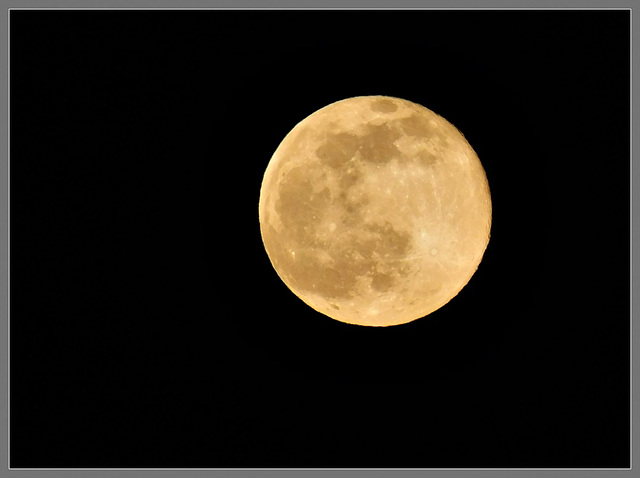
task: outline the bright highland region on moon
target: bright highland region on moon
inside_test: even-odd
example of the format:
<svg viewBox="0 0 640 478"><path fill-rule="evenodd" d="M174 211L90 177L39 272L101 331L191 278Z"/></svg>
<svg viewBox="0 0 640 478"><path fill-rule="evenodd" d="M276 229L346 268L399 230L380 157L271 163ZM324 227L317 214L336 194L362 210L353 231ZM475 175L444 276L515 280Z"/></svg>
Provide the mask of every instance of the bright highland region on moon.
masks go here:
<svg viewBox="0 0 640 478"><path fill-rule="evenodd" d="M264 246L276 272L293 293L314 309L339 321L366 326L385 326L406 323L431 313L450 301L467 284L479 265L489 240L491 221L491 199L485 172L476 154L464 137L452 124L427 108L403 99L381 96L351 98L331 104L313 113L293 128L276 150L265 172L260 195L259 216Z"/></svg>

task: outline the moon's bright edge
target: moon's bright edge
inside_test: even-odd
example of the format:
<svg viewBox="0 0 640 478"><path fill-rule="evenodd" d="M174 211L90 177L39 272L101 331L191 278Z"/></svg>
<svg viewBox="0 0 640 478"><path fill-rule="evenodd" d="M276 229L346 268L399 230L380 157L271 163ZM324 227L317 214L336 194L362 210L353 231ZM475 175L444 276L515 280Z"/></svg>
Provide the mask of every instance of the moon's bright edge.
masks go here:
<svg viewBox="0 0 640 478"><path fill-rule="evenodd" d="M294 127L277 148L266 169L260 193L259 212L260 229L267 254L278 275L292 292L315 310L341 322L371 326L386 326L406 323L430 314L450 301L468 282L479 266L489 241L492 213L489 185L480 160L461 132L441 116L422 106L406 100L384 96L367 96L346 99L329 105L313 113Z"/></svg>

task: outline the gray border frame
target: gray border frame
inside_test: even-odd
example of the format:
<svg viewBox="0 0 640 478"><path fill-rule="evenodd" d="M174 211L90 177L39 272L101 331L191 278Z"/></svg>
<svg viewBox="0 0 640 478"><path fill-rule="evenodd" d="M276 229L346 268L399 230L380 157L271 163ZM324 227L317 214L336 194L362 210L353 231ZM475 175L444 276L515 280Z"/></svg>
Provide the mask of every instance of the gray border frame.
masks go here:
<svg viewBox="0 0 640 478"><path fill-rule="evenodd" d="M84 0L68 0L64 2L57 0L43 0L31 1L26 5L18 0L0 0L0 4L7 12L5 28L8 34L0 44L0 62L6 69L6 74L2 76L7 88L7 96L0 99L0 104L6 113L1 119L7 121L6 128L0 127L0 138L7 144L6 169L0 169L7 177L0 182L7 187L7 196L0 196L0 209L3 221L6 226L7 255L0 261L2 268L6 267L7 287L3 288L0 300L7 308L1 307L3 317L6 310L6 330L0 326L0 340L7 345L7 355L0 358L0 382L7 387L7 394L0 394L0 402L7 412L1 415L2 425L7 427L7 447L0 447L2 456L9 472L19 472L27 475L44 473L50 476L65 477L73 471L82 471L83 475L94 476L108 476L113 472L129 471L137 476L148 476L152 473L171 473L178 471L210 475L213 470L216 476L237 476L237 471L257 471L262 476L279 476L281 471L308 471L312 474L342 470L350 474L376 474L384 477L389 470L401 471L405 475L421 476L421 471L430 471L433 476L443 476L452 471L467 472L479 477L492 477L498 472L509 472L511 476L530 476L534 473L554 471L559 473L577 471L586 476L611 476L611 471L630 472L637 454L633 439L633 393L634 389L633 376L633 295L633 186L640 182L633 174L633 137L636 132L633 126L633 95L634 45L633 8L639 0L610 2L589 0L578 1L572 0L560 2L551 0L537 1L535 6L526 5L533 2L496 0L484 3L489 5L477 6L473 0L458 0L451 2L440 0L426 2L418 0L404 1L396 6L384 5L384 0L376 0L366 3L358 1L341 2L334 0L319 2L287 0L272 0L267 7L259 0L246 1L222 0L191 0L184 2L177 0ZM630 63L631 105L629 124L631 133L630 144L630 192L631 196L630 221L631 256L629 272L631 281L630 316L631 385L630 389L631 407L630 436L631 468L587 468L567 469L545 468L367 468L269 468L265 469L247 468L146 468L142 469L120 468L59 468L53 469L11 468L9 462L10 438L9 398L10 356L9 336L10 328L10 306L9 217L10 195L9 184L10 170L9 117L10 111L9 94L10 90L9 69L10 10L90 10L94 9L140 10L155 9L183 10L187 9L206 10L268 10L272 9L353 10L365 9L370 10L421 10L425 9L448 10L629 10L631 34Z"/></svg>

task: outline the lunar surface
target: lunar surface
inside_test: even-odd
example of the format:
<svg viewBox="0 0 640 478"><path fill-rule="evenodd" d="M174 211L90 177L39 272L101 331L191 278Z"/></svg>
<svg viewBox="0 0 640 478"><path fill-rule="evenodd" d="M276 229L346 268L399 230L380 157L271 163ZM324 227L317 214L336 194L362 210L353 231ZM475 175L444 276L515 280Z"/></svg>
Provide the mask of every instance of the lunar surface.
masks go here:
<svg viewBox="0 0 640 478"><path fill-rule="evenodd" d="M461 132L441 116L422 106L406 100L383 96L364 96L342 100L320 109L296 125L277 148L266 169L260 193L259 218L262 237L267 254L277 274L293 293L318 312L343 322L367 326L391 326L409 322L434 312L455 297L477 270L489 241L492 209L488 182L480 160Z"/></svg>

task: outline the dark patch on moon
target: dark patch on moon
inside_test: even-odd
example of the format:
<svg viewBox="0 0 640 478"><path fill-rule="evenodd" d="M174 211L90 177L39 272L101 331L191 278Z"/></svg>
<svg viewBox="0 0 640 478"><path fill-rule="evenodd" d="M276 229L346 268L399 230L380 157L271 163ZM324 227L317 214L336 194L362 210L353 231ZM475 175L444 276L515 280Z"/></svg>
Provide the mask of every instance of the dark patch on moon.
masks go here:
<svg viewBox="0 0 640 478"><path fill-rule="evenodd" d="M340 176L339 184L341 192L341 194L346 196L346 191L355 185L362 177L362 173L356 169L350 169L343 172Z"/></svg>
<svg viewBox="0 0 640 478"><path fill-rule="evenodd" d="M289 259L286 269L289 275L291 283L298 289L317 293L327 298L344 298L349 296L355 285L357 278L353 273L336 259L335 254L331 254L333 261L328 263L320 260L317 250L310 248L304 248L293 258ZM326 251L326 246L321 246L319 250Z"/></svg>
<svg viewBox="0 0 640 478"><path fill-rule="evenodd" d="M426 151L420 151L417 155L418 159L420 163L428 166L432 166L439 162L440 158L436 155L430 152Z"/></svg>
<svg viewBox="0 0 640 478"><path fill-rule="evenodd" d="M329 299L337 299L349 297L350 291L354 289L358 275L349 268L349 264L341 261L339 256L335 251L331 251L331 260L327 262L320 259L319 251L328 251L327 244L316 244L312 247L309 242L304 241L304 236L295 238L288 235L288 231L284 233L278 233L271 225L263 230L263 236L266 243L270 244L270 257L277 271L282 271L286 276L282 278L296 290L315 292ZM306 233L307 240L312 239L312 234ZM311 244L315 241L311 240Z"/></svg>
<svg viewBox="0 0 640 478"><path fill-rule="evenodd" d="M351 159L355 154L358 149L359 143L358 137L354 135L346 133L339 133L328 135L326 140L322 145L317 148L316 153L322 163L333 168L339 168Z"/></svg>
<svg viewBox="0 0 640 478"><path fill-rule="evenodd" d="M275 209L284 226L296 240L304 238L307 228L318 221L320 215L330 203L331 197L329 188L325 188L319 192L314 192L310 174L306 168L302 166L294 168L283 178L279 187L279 195L275 205Z"/></svg>
<svg viewBox="0 0 640 478"><path fill-rule="evenodd" d="M363 160L376 164L385 164L398 155L399 151L394 142L401 137L401 132L396 128L392 128L385 124L381 125L366 125L367 134L363 137L361 142L360 151Z"/></svg>
<svg viewBox="0 0 640 478"><path fill-rule="evenodd" d="M311 264L307 263L302 266L301 273L297 275L301 288L319 293L323 296L329 298L342 298L349 297L351 291L355 286L357 277L337 265L329 267L318 262L317 258L311 257Z"/></svg>
<svg viewBox="0 0 640 478"><path fill-rule="evenodd" d="M375 272L372 278L371 285L374 290L381 292L385 292L392 288L396 281L391 275L378 272Z"/></svg>
<svg viewBox="0 0 640 478"><path fill-rule="evenodd" d="M381 99L373 102L370 107L372 111L383 113L391 113L397 111L398 107L392 100L386 99Z"/></svg>
<svg viewBox="0 0 640 478"><path fill-rule="evenodd" d="M414 137L428 137L433 135L435 130L430 124L428 119L418 115L414 114L411 116L397 120L403 132L407 135Z"/></svg>
<svg viewBox="0 0 640 478"><path fill-rule="evenodd" d="M373 233L374 237L367 246L372 249L371 254L374 251L383 258L397 259L405 256L410 249L411 237L407 232L397 231L391 223L387 222L382 225L367 225L366 229Z"/></svg>
<svg viewBox="0 0 640 478"><path fill-rule="evenodd" d="M371 277L371 287L378 292L384 292L393 288L397 281L396 274L388 272L397 270L399 275L402 271L400 260L410 248L410 238L409 234L395 230L390 223L381 224L361 225L361 231L370 233L368 237L357 233L352 238L339 238L333 246L328 243L318 244L314 247L308 247L308 240L316 234L313 227L306 229L300 237L292 238L291 244L305 244L293 256L276 236L271 239L278 248L276 254L280 260L285 262L283 269L287 271L289 280L295 288L320 294L330 300L351 297L356 289L359 277ZM327 258L321 260L320 251L330 254Z"/></svg>
<svg viewBox="0 0 640 478"><path fill-rule="evenodd" d="M427 293L431 295L434 295L438 293L442 290L442 284L440 283L433 283L435 284L431 284Z"/></svg>
<svg viewBox="0 0 640 478"><path fill-rule="evenodd" d="M357 200L344 199L343 208L344 214L342 222L346 226L352 227L352 226L363 223L363 218L362 211L364 207L368 204L370 200L365 196L364 196Z"/></svg>

